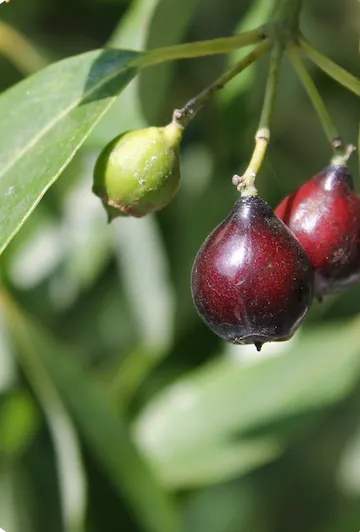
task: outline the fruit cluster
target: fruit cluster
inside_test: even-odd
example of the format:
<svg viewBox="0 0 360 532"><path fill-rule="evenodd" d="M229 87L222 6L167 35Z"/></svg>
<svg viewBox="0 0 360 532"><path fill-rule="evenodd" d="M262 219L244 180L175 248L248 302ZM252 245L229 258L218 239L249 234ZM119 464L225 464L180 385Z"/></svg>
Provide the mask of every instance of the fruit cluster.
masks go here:
<svg viewBox="0 0 360 532"><path fill-rule="evenodd" d="M194 262L191 282L193 301L200 316L212 331L227 341L238 344L254 344L259 351L265 342L287 340L294 334L308 311L314 296L321 300L324 295L336 292L360 279L360 198L356 193L346 164L344 160L332 163L290 195L286 197L274 211L257 193L255 187L249 186L244 190L238 175L232 181L242 192L242 197L236 202L227 218L209 235L198 252ZM173 120L168 126L127 132L116 138L104 148L95 166L93 191L101 198L110 220L118 216L142 217L163 207L169 203L178 189L180 179L179 148L183 131L182 125Z"/></svg>
<svg viewBox="0 0 360 532"><path fill-rule="evenodd" d="M209 328L224 339L237 344L254 344L259 351L264 342L286 340L292 336L309 310L314 295L320 299L327 294L333 293L360 279L360 198L354 191L351 177L345 164L331 164L282 201L275 211L263 200L256 195L245 196L237 201L227 218L208 236L196 256L192 273L192 291L194 303L199 314Z"/></svg>
<svg viewBox="0 0 360 532"><path fill-rule="evenodd" d="M95 166L93 191L102 201L110 221L119 216L141 217L165 207L176 194L180 181L179 148L184 130L202 107L232 80L252 64L269 53L268 71L259 123L255 136L255 147L243 176L234 175L232 181L241 195L228 216L207 238L197 253L192 270L191 285L194 304L200 316L210 329L225 340L238 344L254 344L259 351L265 342L286 340L292 337L309 310L314 297L320 299L360 280L360 197L355 193L347 162L355 148L351 145L344 145L334 123L303 59L304 54L334 80L359 96L360 80L313 47L304 37L299 26L302 0L283 0L275 3L273 14L266 24L233 37L198 43L164 49L164 60L220 53L235 44L235 49L255 44L251 50L181 108L174 111L171 123L164 127L125 132L104 148ZM329 165L280 203L274 211L258 194L254 181L261 168L271 136L271 124L279 81L283 55L288 57L315 110L334 153ZM160 49L144 55L146 67L154 53L158 63Z"/></svg>

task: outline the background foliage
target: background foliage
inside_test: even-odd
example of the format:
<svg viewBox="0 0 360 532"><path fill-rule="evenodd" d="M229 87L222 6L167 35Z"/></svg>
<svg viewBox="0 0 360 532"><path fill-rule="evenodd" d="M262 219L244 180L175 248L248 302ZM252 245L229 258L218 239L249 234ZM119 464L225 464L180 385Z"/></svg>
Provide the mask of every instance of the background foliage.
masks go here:
<svg viewBox="0 0 360 532"><path fill-rule="evenodd" d="M225 217L237 196L230 177L246 167L259 117L266 63L262 61L231 83L197 118L187 130L182 148L182 187L174 202L157 215L140 220L118 219L109 227L99 201L91 193L92 168L98 152L112 137L126 129L167 123L173 111L215 78L235 57L218 56L153 67L135 79L117 100L1 257L0 332L0 527L9 532L71 532L96 531L209 532L355 531L360 528L360 284L315 305L299 333L288 343L265 345L260 357L253 347L227 346L203 326L192 305L189 280L193 257L207 234ZM214 2L182 0L81 0L13 2L0 6L0 91L5 90L45 64L106 45L133 50L223 36L263 23L272 1ZM259 181L260 193L274 206L286 194L327 164L331 152L313 110L287 61L283 67L270 147ZM359 1L306 2L302 22L305 35L335 60L359 76L358 40L360 29ZM360 101L315 69L313 74L346 142L356 142ZM19 184L45 161L41 151L35 150L36 161L21 158L13 178ZM2 113L31 113L31 105L5 109L6 91L0 98ZM32 46L23 47L9 31L13 27L30 39ZM62 156L67 146L58 145L54 136L52 157ZM360 187L356 156L350 163L358 191ZM18 206L17 202L0 217L5 225ZM1 182L2 203L12 181ZM51 120L56 110L47 107L43 118ZM2 128L3 148L12 134ZM86 114L74 117L85 127ZM92 108L101 115L103 102ZM24 202L34 192L24 189ZM22 149L20 130L16 149Z"/></svg>

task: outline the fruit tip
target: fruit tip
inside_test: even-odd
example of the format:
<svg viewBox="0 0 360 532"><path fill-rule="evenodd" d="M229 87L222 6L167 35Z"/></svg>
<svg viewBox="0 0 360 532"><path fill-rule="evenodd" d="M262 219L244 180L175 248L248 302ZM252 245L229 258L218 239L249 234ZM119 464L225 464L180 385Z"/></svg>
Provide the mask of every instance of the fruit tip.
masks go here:
<svg viewBox="0 0 360 532"><path fill-rule="evenodd" d="M118 217L118 214L111 211L110 209L106 209L107 219L107 224L110 224L114 219Z"/></svg>

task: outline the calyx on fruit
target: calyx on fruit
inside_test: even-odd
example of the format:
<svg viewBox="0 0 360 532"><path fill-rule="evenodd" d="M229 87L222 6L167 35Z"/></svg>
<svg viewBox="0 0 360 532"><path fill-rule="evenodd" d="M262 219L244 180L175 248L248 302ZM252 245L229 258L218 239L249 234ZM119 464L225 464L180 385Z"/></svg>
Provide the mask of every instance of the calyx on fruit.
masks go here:
<svg viewBox="0 0 360 532"><path fill-rule="evenodd" d="M265 342L289 339L294 333L309 309L313 295L313 269L301 245L282 221L277 218L269 205L258 196L246 196L238 200L228 216L207 238L198 252L194 262L192 273L192 293L195 306L200 316L212 331L224 339L236 344L254 344L259 351Z"/></svg>
<svg viewBox="0 0 360 532"><path fill-rule="evenodd" d="M173 122L164 127L153 127L125 132L114 139L103 149L95 164L93 191L101 199L108 214L109 221L121 215L139 217L158 210L167 205L172 199L178 190L180 178L179 148L184 128Z"/></svg>
<svg viewBox="0 0 360 532"><path fill-rule="evenodd" d="M320 298L326 294L336 292L360 279L360 198L353 189L353 182L346 164L335 165L331 164L282 201L275 212L288 226L301 243L315 270L315 295Z"/></svg>

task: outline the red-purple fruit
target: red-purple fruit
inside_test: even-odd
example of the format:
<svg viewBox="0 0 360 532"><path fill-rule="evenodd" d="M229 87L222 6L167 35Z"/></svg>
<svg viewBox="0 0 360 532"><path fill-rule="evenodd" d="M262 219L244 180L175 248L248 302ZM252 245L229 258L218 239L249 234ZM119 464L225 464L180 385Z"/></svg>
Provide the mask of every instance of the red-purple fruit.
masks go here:
<svg viewBox="0 0 360 532"><path fill-rule="evenodd" d="M315 295L320 298L324 295L338 291L344 287L355 282L360 279L360 199L353 189L353 182L346 165L330 165L323 170L282 201L275 211L276 215L284 221L299 240L308 256L315 270Z"/></svg>
<svg viewBox="0 0 360 532"><path fill-rule="evenodd" d="M282 221L277 218L269 205L258 196L246 196L237 201L227 218L210 234L201 247L196 256L192 272L192 293L195 306L200 316L212 331L226 340L238 344L254 344L259 351L265 342L289 339L293 335L310 307L313 294L313 269L301 245Z"/></svg>

